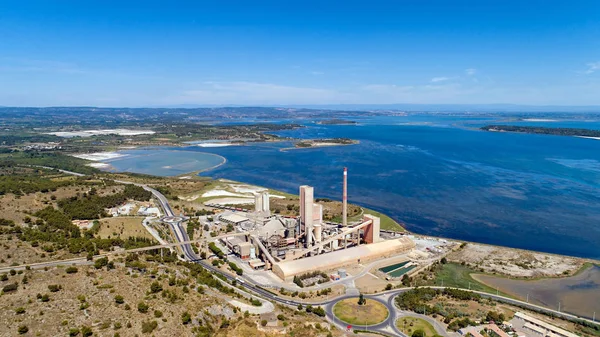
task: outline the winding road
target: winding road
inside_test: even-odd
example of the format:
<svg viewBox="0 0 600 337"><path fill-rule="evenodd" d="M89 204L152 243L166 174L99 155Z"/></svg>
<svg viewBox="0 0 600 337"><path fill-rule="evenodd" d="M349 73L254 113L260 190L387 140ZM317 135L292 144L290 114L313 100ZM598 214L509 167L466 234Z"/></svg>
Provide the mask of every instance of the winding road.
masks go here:
<svg viewBox="0 0 600 337"><path fill-rule="evenodd" d="M213 273L222 275L229 281L234 281L235 277L216 268L204 260L199 259L194 252L183 224L185 218L176 216L170 206L166 197L158 191L146 185L125 181L113 180L118 183L131 184L139 186L152 193L159 203L166 216L172 220L167 222L183 250L183 259L192 262L197 263ZM244 276L244 283L238 282L238 286L243 287L267 300L291 307L302 305L322 306L325 310L327 319L340 329L345 330L348 324L335 317L333 313L333 308L338 301L348 298L357 297L353 295L342 295L325 301L313 302L291 300L279 297L278 295L263 288L250 279ZM397 336L408 337L396 327L396 319L404 314L395 306L394 300L397 295L415 288L414 287L391 290L371 295L363 295L368 300L375 300L385 305L389 312L388 317L383 322L365 327L359 326L353 328L376 332L388 336ZM598 323L588 319L507 297L471 290L471 292L477 293L484 297L562 318L573 321L578 320L596 324ZM63 170L58 170L64 173L82 176L82 174ZM450 287L431 286L430 288L443 290ZM49 167L43 167L49 169L54 169ZM21 266L14 266L15 269ZM445 336L449 336L446 332Z"/></svg>

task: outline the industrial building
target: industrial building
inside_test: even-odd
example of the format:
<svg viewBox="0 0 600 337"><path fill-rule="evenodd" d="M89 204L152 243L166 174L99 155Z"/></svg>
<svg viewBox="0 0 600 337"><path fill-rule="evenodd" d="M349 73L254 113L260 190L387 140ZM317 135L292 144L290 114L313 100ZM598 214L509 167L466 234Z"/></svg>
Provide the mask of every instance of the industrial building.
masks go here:
<svg viewBox="0 0 600 337"><path fill-rule="evenodd" d="M265 216L270 216L270 197L268 191L260 191L262 192L255 193L255 212L263 214Z"/></svg>
<svg viewBox="0 0 600 337"><path fill-rule="evenodd" d="M521 312L516 312L514 317L511 321L515 329L519 332L523 332L526 336L533 337L577 337L577 335L536 318L528 315Z"/></svg>
<svg viewBox="0 0 600 337"><path fill-rule="evenodd" d="M255 194L255 212L238 212L228 211L218 216L219 220L235 225L236 233L228 234L222 241L244 261L249 261L249 265L255 269L272 269L277 276L285 280L302 273L320 270L328 270L363 261L371 260L394 254L405 252L414 248L416 244L408 237L384 241L380 237L380 218L365 213L361 219L349 225L347 219L347 169L344 168L343 207L343 217L342 224L328 223L323 222L323 206L314 202L314 188L306 185L299 186L299 217L295 218L269 214L269 195L266 191Z"/></svg>
<svg viewBox="0 0 600 337"><path fill-rule="evenodd" d="M325 256L315 256L294 260L286 260L276 264L273 267L273 272L283 280L291 280L294 276L314 271L333 269L355 263L370 261L390 255L402 253L414 248L415 244L408 237L404 237L397 239L384 241L377 243L339 250L329 253Z"/></svg>

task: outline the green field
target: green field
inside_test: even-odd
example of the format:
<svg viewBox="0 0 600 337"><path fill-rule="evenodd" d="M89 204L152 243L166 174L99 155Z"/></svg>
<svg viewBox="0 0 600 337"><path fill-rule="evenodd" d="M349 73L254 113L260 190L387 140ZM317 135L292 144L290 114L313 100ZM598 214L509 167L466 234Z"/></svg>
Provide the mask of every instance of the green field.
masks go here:
<svg viewBox="0 0 600 337"><path fill-rule="evenodd" d="M358 297L341 300L336 303L333 309L334 315L339 319L346 323L359 326L377 324L383 322L389 315L387 308L381 303L375 300L368 299L364 305L358 305Z"/></svg>
<svg viewBox="0 0 600 337"><path fill-rule="evenodd" d="M431 337L437 335L437 333L432 325L428 322L420 318L409 316L399 318L396 322L397 328L409 336L416 330L420 329L424 331L427 337Z"/></svg>
<svg viewBox="0 0 600 337"><path fill-rule="evenodd" d="M393 219L386 215L369 209L363 208L364 212L364 213L380 217L381 221L380 224L380 228L384 230L388 230L400 232L405 232L405 229Z"/></svg>
<svg viewBox="0 0 600 337"><path fill-rule="evenodd" d="M440 269L435 272L435 280L429 281L427 285L444 286L454 287L486 292L496 294L496 289L479 282L470 276L472 274L479 273L479 272L468 267L454 263L448 263L446 264L442 264ZM504 293L499 292L500 295L512 297Z"/></svg>

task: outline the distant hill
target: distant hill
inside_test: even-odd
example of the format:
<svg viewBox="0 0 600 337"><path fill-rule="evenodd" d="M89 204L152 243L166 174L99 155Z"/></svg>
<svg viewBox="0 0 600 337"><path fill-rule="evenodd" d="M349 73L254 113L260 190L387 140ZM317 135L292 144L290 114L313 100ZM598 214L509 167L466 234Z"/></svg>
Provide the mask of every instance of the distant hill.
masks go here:
<svg viewBox="0 0 600 337"><path fill-rule="evenodd" d="M377 110L395 110L421 112L520 112L582 112L600 112L600 105L580 106L540 105L542 106L530 105L506 104L404 104L401 103L397 104L350 104L328 105L291 105L288 107L302 108L342 110L351 110L355 111L366 110L370 111Z"/></svg>

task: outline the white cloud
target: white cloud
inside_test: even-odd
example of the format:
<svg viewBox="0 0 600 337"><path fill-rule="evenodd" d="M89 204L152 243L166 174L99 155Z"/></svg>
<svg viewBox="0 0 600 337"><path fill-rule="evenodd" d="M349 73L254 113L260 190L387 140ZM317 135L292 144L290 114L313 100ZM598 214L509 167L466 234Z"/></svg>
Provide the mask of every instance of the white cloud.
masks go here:
<svg viewBox="0 0 600 337"><path fill-rule="evenodd" d="M587 74L591 74L599 70L600 70L600 61L596 62L587 63L588 69L583 73Z"/></svg>
<svg viewBox="0 0 600 337"><path fill-rule="evenodd" d="M467 76L472 76L476 74L477 73L477 69L473 68L468 68L470 69L465 69L465 74L469 75Z"/></svg>
<svg viewBox="0 0 600 337"><path fill-rule="evenodd" d="M451 78L445 77L435 77L431 79L431 82L435 83L440 82L446 81L450 79Z"/></svg>
<svg viewBox="0 0 600 337"><path fill-rule="evenodd" d="M335 102L340 102L347 99L346 95L338 91L320 88L298 87L267 83L261 83L237 81L238 82L206 82L193 89L185 91L178 95L166 98L170 102L175 100L179 104L230 104L234 103L247 104L303 104Z"/></svg>

